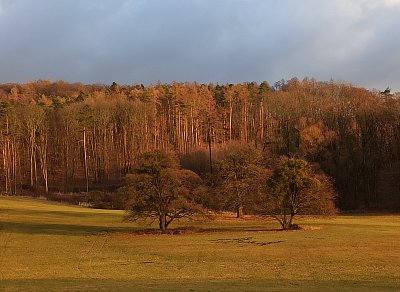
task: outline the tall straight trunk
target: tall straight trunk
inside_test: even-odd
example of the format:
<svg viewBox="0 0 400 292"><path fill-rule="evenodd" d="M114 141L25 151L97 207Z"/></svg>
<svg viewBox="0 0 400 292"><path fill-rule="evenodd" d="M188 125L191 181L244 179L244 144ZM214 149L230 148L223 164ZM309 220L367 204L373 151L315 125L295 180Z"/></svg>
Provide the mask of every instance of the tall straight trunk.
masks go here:
<svg viewBox="0 0 400 292"><path fill-rule="evenodd" d="M264 138L264 115L263 104L261 101L260 106L260 114L259 112L260 118L259 116L260 120L260 138L261 144Z"/></svg>
<svg viewBox="0 0 400 292"><path fill-rule="evenodd" d="M231 101L230 103L229 118L229 141L233 140L232 139L232 122L233 110L233 106Z"/></svg>
<svg viewBox="0 0 400 292"><path fill-rule="evenodd" d="M191 107L190 112L190 132L191 136L190 134L191 140L191 147L196 146L195 139L194 140L195 135L194 126L193 107Z"/></svg>
<svg viewBox="0 0 400 292"><path fill-rule="evenodd" d="M66 129L65 138L66 136L64 148L65 149L64 160L64 192L67 192L69 181L69 140L69 128L67 124L65 131Z"/></svg>
<svg viewBox="0 0 400 292"><path fill-rule="evenodd" d="M5 178L5 192L7 193L9 192L10 182L10 158L10 153L9 136L8 138L9 133L9 129L8 118L6 124L7 126L6 130L6 134L7 136L3 138L3 159Z"/></svg>
<svg viewBox="0 0 400 292"><path fill-rule="evenodd" d="M9 178L9 174L8 169L9 169L8 164L8 159L9 155L7 152L6 146L6 142L4 140L3 143L3 147L2 151L3 157L3 167L4 171L5 189L6 194L8 191Z"/></svg>
<svg viewBox="0 0 400 292"><path fill-rule="evenodd" d="M157 114L155 111L154 116L154 121L153 119L154 125L154 141L153 148L156 149L158 148L158 135L157 118Z"/></svg>
<svg viewBox="0 0 400 292"><path fill-rule="evenodd" d="M209 161L210 173L212 176L213 172L212 157L212 144L211 127L211 122L209 118L208 121L208 127L207 136L209 152Z"/></svg>
<svg viewBox="0 0 400 292"><path fill-rule="evenodd" d="M87 150L86 133L86 127L84 127L83 132L83 139L84 157L84 164L85 172L86 188L86 192L90 191L89 190L89 178L88 169L87 154Z"/></svg>
<svg viewBox="0 0 400 292"><path fill-rule="evenodd" d="M123 136L123 163L124 173L125 175L128 171L128 170L130 163L130 156L128 152L128 131L125 125L122 126Z"/></svg>
<svg viewBox="0 0 400 292"><path fill-rule="evenodd" d="M244 124L243 135L244 136L243 139L246 144L248 141L248 113L247 102L245 102L243 108L243 117L244 119L243 126Z"/></svg>
<svg viewBox="0 0 400 292"><path fill-rule="evenodd" d="M34 170L35 186L39 185L38 184L38 179L37 166L37 162L36 151L33 153L35 153L34 156Z"/></svg>
<svg viewBox="0 0 400 292"><path fill-rule="evenodd" d="M36 149L40 164L40 168L45 185L45 189L46 195L48 192L48 169L47 156L48 138L48 134L46 130L46 125L42 124L37 128L38 132L36 143Z"/></svg>
<svg viewBox="0 0 400 292"><path fill-rule="evenodd" d="M48 176L47 161L46 163L43 167L43 175L45 183L45 192L47 193L49 192L48 181Z"/></svg>
<svg viewBox="0 0 400 292"><path fill-rule="evenodd" d="M144 141L141 142L145 144L143 148L144 148L144 151L148 151L149 149L149 138L148 140L149 132L148 119L147 115L146 104L144 104Z"/></svg>
<svg viewBox="0 0 400 292"><path fill-rule="evenodd" d="M12 160L13 178L14 186L14 190L13 194L16 194L17 192L17 156L16 145L16 141L14 137L12 145L12 150L13 156L12 154L13 159Z"/></svg>
<svg viewBox="0 0 400 292"><path fill-rule="evenodd" d="M40 163L42 174L45 184L45 191L47 194L49 190L48 187L48 176L47 157L47 139L48 138L44 137L41 142L41 145L39 145L39 155Z"/></svg>
<svg viewBox="0 0 400 292"><path fill-rule="evenodd" d="M3 166L5 189L5 193L16 194L16 159L15 140L8 137L6 137L2 142Z"/></svg>
<svg viewBox="0 0 400 292"><path fill-rule="evenodd" d="M35 157L34 152L35 154L34 148L35 150L34 137L34 131L31 131L30 136L30 151L29 149L30 155L30 186L33 187L34 185L34 178L35 162L34 164Z"/></svg>

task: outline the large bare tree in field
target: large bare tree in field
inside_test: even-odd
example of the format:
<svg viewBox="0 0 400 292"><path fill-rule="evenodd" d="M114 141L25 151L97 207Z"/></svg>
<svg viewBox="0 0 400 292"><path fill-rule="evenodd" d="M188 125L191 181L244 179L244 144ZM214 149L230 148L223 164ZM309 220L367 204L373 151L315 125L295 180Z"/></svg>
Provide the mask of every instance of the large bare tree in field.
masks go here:
<svg viewBox="0 0 400 292"><path fill-rule="evenodd" d="M322 174L318 175L314 173L309 165L305 160L294 158L290 158L282 163L280 167L276 169L274 175L268 180L269 192L267 195L266 206L267 213L279 221L283 229L292 229L298 227L294 223L295 216L300 213L307 214L332 214L335 210L334 204L335 192L328 178Z"/></svg>
<svg viewBox="0 0 400 292"><path fill-rule="evenodd" d="M264 182L267 177L267 172L262 163L262 154L256 149L247 145L232 144L219 154L221 157L217 163L217 174L219 177L221 191L227 203L232 206L237 218L243 217L244 211L247 202L257 201L262 195Z"/></svg>
<svg viewBox="0 0 400 292"><path fill-rule="evenodd" d="M161 231L165 231L171 223L175 220L183 218L189 218L196 214L203 213L202 207L195 202L195 197L196 190L201 186L201 179L194 173L187 170L180 169L176 158L172 155L162 151L155 151L143 155L135 172L126 176L124 186L120 189L120 193L127 197L126 208L130 211L132 220L146 219L157 220Z"/></svg>

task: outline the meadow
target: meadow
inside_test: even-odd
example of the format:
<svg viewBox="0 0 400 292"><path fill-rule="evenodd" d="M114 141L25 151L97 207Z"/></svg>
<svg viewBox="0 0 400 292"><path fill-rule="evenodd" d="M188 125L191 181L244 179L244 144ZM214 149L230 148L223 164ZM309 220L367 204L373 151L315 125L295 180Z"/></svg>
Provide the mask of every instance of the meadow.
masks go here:
<svg viewBox="0 0 400 292"><path fill-rule="evenodd" d="M124 211L90 209L40 200L10 197L0 197L0 290L5 291L215 291L373 291L400 290L400 215L340 215L333 217L300 217L297 221L304 229L295 231L280 231L278 223L270 219L247 217L239 220L225 215L214 220L171 223L172 233L162 234L150 231L152 226L123 221Z"/></svg>

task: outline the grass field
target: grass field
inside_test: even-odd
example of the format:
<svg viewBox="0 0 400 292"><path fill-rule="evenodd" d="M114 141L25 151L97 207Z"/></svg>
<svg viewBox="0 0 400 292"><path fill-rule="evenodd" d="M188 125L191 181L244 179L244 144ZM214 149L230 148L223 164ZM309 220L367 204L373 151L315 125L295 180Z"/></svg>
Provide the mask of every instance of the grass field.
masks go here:
<svg viewBox="0 0 400 292"><path fill-rule="evenodd" d="M88 209L31 199L0 197L0 290L5 291L153 291L350 291L373 291L400 290L400 216L339 216L332 218L299 218L298 223L305 228L299 231L277 231L278 224L273 221L256 219L238 220L231 218L222 218L214 221L189 223L194 227L180 234L152 234L143 231L149 227L122 222L124 212L118 211ZM185 229L187 222L181 222L171 227Z"/></svg>

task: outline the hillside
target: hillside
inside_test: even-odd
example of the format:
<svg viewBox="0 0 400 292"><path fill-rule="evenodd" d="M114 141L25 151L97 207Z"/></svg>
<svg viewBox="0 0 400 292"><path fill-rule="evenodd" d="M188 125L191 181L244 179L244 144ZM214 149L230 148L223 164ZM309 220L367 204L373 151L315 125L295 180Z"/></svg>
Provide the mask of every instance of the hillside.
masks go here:
<svg viewBox="0 0 400 292"><path fill-rule="evenodd" d="M184 168L193 170L204 177L210 175L209 148L212 152L211 162L220 150L233 143L244 144L262 150L272 166L281 155L302 157L311 162L320 165L323 171L331 177L339 194L337 205L341 210L400 211L399 180L393 178L398 177L400 169L400 101L396 93L371 91L348 84L332 82L321 82L311 79L294 79L278 82L272 86L267 83L217 84L177 83L148 85L87 85L75 83L40 81L23 84L0 84L0 147L2 158L0 169L0 187L6 194L43 194L97 191L113 192L120 186L125 174L131 172L141 154L156 149L172 151L178 155Z"/></svg>

